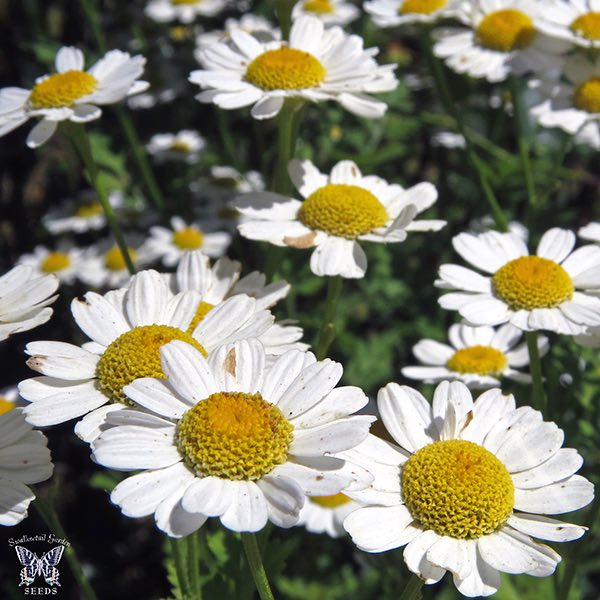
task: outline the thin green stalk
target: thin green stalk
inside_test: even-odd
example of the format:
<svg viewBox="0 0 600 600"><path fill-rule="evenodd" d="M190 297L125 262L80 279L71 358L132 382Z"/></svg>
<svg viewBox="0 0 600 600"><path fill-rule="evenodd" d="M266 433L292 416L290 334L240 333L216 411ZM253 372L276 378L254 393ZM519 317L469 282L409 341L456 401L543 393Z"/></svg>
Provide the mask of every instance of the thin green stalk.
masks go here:
<svg viewBox="0 0 600 600"><path fill-rule="evenodd" d="M171 550L171 553L175 567L175 572L177 580L177 587L182 593L185 600L191 600L194 592L188 568L188 550L186 538L179 539L170 537L168 538Z"/></svg>
<svg viewBox="0 0 600 600"><path fill-rule="evenodd" d="M187 566L190 583L194 596L197 600L201 600L202 593L201 592L200 575L199 566L200 568L199 557L199 536L203 534L202 529L200 529L183 538L187 541Z"/></svg>
<svg viewBox="0 0 600 600"><path fill-rule="evenodd" d="M532 402L534 407L544 413L547 408L547 399L544 390L540 355L538 345L538 331L531 331L525 333L530 362L530 370L532 378L533 392Z"/></svg>
<svg viewBox="0 0 600 600"><path fill-rule="evenodd" d="M270 587L266 572L263 564L255 534L253 533L241 533L241 539L256 588L260 596L261 600L275 600Z"/></svg>
<svg viewBox="0 0 600 600"><path fill-rule="evenodd" d="M422 579L415 574L411 574L411 576L398 600L422 600L422 587L424 583Z"/></svg>
<svg viewBox="0 0 600 600"><path fill-rule="evenodd" d="M319 361L326 357L329 347L335 338L336 334L335 319L338 301L341 294L343 279L338 275L333 277L329 277L328 282L325 315L319 331L316 346L316 356Z"/></svg>
<svg viewBox="0 0 600 600"><path fill-rule="evenodd" d="M232 135L228 113L223 109L215 107L220 138L223 144L223 146L231 163L238 171L243 172L244 167L239 158L235 141Z"/></svg>
<svg viewBox="0 0 600 600"><path fill-rule="evenodd" d="M303 111L304 101L295 99L286 99L282 108L277 118L278 138L276 168L274 176L273 189L276 193L287 194L290 189L290 181L287 169L289 162L294 156L298 134L299 124Z"/></svg>
<svg viewBox="0 0 600 600"><path fill-rule="evenodd" d="M424 34L426 57L431 71L434 77L434 81L437 92L446 110L455 120L458 129L465 141L467 159L475 170L481 187L490 207L497 229L502 232L508 231L508 223L497 199L472 142L468 131L463 122L461 113L458 109L452 97L443 66L433 53L430 27L425 27Z"/></svg>
<svg viewBox="0 0 600 600"><path fill-rule="evenodd" d="M292 10L297 1L298 0L274 0L275 8L279 22L282 38L284 40L289 40L289 36L292 23Z"/></svg>
<svg viewBox="0 0 600 600"><path fill-rule="evenodd" d="M36 501L32 504L54 535L58 538L66 540L69 539L52 504L46 501L36 492ZM64 552L72 572L78 584L84 598L91 600L96 600L97 597L83 570L76 553L72 545L64 547Z"/></svg>
<svg viewBox="0 0 600 600"><path fill-rule="evenodd" d="M66 122L65 128L77 152L82 160L90 182L96 191L99 200L103 208L109 225L112 231L118 246L123 256L127 268L131 274L135 274L135 269L122 233L114 212L110 204L106 190L99 177L99 170L93 156L89 139L83 125Z"/></svg>

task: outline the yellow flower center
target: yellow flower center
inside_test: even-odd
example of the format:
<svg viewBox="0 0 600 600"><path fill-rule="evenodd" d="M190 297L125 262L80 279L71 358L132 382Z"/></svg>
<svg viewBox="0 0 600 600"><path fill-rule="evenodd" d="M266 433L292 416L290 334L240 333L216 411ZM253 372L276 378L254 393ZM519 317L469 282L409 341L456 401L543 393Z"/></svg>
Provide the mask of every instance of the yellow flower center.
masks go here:
<svg viewBox="0 0 600 600"><path fill-rule="evenodd" d="M0 395L0 416L6 413L15 408L15 404L4 397Z"/></svg>
<svg viewBox="0 0 600 600"><path fill-rule="evenodd" d="M171 4L175 6L186 5L193 5L198 4L203 0L170 0Z"/></svg>
<svg viewBox="0 0 600 600"><path fill-rule="evenodd" d="M303 51L283 46L281 48L267 51L255 58L247 67L245 79L252 84L264 90L293 89L304 89L319 86L325 77L326 71L322 64L312 55Z"/></svg>
<svg viewBox="0 0 600 600"><path fill-rule="evenodd" d="M183 250L194 250L202 247L204 235L199 229L192 227L185 227L173 233L172 241L177 247Z"/></svg>
<svg viewBox="0 0 600 600"><path fill-rule="evenodd" d="M512 512L514 501L514 487L510 474L502 462L488 450L472 442L461 440L436 441L424 447L410 457L401 469L402 498L411 514L423 527L443 536L472 539L493 533L505 522Z"/></svg>
<svg viewBox="0 0 600 600"><path fill-rule="evenodd" d="M411 13L430 14L445 7L447 3L447 0L405 0L397 11L401 14Z"/></svg>
<svg viewBox="0 0 600 600"><path fill-rule="evenodd" d="M177 445L188 466L200 476L214 476L231 480L257 480L287 460L288 450L293 438L293 427L285 418L279 408L264 400L259 393L251 394L236 392L218 392L199 402L182 416L177 428Z"/></svg>
<svg viewBox="0 0 600 600"><path fill-rule="evenodd" d="M161 368L159 348L165 344L174 340L180 340L192 345L206 357L207 352L190 334L174 327L163 325L149 325L137 327L124 333L111 343L100 358L96 370L99 387L113 402L130 403L123 391L123 387L142 377L165 378Z"/></svg>
<svg viewBox="0 0 600 600"><path fill-rule="evenodd" d="M589 40L600 40L600 12L588 12L590 13L583 14L578 17L571 23L570 28L574 33Z"/></svg>
<svg viewBox="0 0 600 600"><path fill-rule="evenodd" d="M72 264L70 258L67 254L60 252L50 252L46 257L41 264L41 271L48 273L53 273L61 271L67 268Z"/></svg>
<svg viewBox="0 0 600 600"><path fill-rule="evenodd" d="M312 193L302 204L297 215L298 219L305 225L311 229L324 231L332 235L351 239L385 225L388 219L387 211L378 199L369 191L358 186L343 184L328 184Z"/></svg>
<svg viewBox="0 0 600 600"><path fill-rule="evenodd" d="M352 500L341 492L337 494L328 496L313 496L309 497L309 500L318 505L325 508L333 509L348 503Z"/></svg>
<svg viewBox="0 0 600 600"><path fill-rule="evenodd" d="M479 345L460 349L447 361L447 367L451 370L460 373L474 373L482 375L496 375L501 373L506 367L507 363L507 359L504 353L492 347Z"/></svg>
<svg viewBox="0 0 600 600"><path fill-rule="evenodd" d="M494 294L515 310L531 310L537 308L549 308L557 306L571 298L574 291L574 285L568 273L557 262L536 256L523 256L509 262L498 270L492 277L492 283Z"/></svg>
<svg viewBox="0 0 600 600"><path fill-rule="evenodd" d="M96 89L98 82L95 77L86 72L77 70L70 70L63 73L59 73L51 75L34 86L29 97L29 101L32 107L36 109L69 107L73 105L75 101L90 94Z"/></svg>
<svg viewBox="0 0 600 600"><path fill-rule="evenodd" d="M119 247L115 246L105 253L105 265L109 270L116 271L123 270L127 268L124 258ZM133 263L135 263L137 256L137 252L133 249L128 247L128 253Z"/></svg>
<svg viewBox="0 0 600 600"><path fill-rule="evenodd" d="M489 49L501 52L509 52L526 48L532 43L537 33L529 16L519 10L511 9L504 9L489 13L482 20L476 30L476 37L480 44Z"/></svg>
<svg viewBox="0 0 600 600"><path fill-rule="evenodd" d="M170 149L171 151L178 152L184 154L188 154L191 150L190 145L184 141L180 140L176 140L171 143Z"/></svg>
<svg viewBox="0 0 600 600"><path fill-rule="evenodd" d="M208 313L208 312L214 308L214 305L202 301L199 303L194 316L191 321L186 331L190 334L194 331L196 327L204 318Z"/></svg>
<svg viewBox="0 0 600 600"><path fill-rule="evenodd" d="M600 113L600 77L593 77L580 84L575 90L573 98L573 103L576 108L592 113Z"/></svg>
<svg viewBox="0 0 600 600"><path fill-rule="evenodd" d="M81 206L77 208L74 214L75 216L83 218L88 218L102 214L103 210L102 205L98 202L94 202L96 203L86 204Z"/></svg>
<svg viewBox="0 0 600 600"><path fill-rule="evenodd" d="M334 8L329 0L306 0L303 5L304 11L312 12L318 14L328 14L333 12Z"/></svg>

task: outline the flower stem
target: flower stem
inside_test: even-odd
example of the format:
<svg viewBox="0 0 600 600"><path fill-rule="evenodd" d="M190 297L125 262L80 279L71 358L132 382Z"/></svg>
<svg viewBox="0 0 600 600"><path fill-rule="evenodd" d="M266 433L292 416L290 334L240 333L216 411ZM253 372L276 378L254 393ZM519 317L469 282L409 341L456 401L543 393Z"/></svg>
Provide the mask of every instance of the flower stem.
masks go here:
<svg viewBox="0 0 600 600"><path fill-rule="evenodd" d="M99 170L93 156L89 139L82 125L66 122L65 125L67 132L83 163L90 182L96 191L99 200L102 206L108 222L123 257L128 270L132 275L136 272L121 230L109 201L107 192L99 176Z"/></svg>
<svg viewBox="0 0 600 600"><path fill-rule="evenodd" d="M51 502L47 502L36 492L36 498L33 504L34 507L52 532L58 538L64 540L69 539ZM69 545L64 547L64 552L72 572L79 586L82 593L82 597L88 600L96 600L97 597L83 570L73 546Z"/></svg>
<svg viewBox="0 0 600 600"><path fill-rule="evenodd" d="M538 331L531 331L525 333L530 362L530 369L532 378L533 392L532 402L534 407L544 413L547 408L547 399L544 391L540 355L538 345Z"/></svg>
<svg viewBox="0 0 600 600"><path fill-rule="evenodd" d="M423 584L423 580L413 573L407 583L403 591L398 600L422 600L422 594L421 592Z"/></svg>
<svg viewBox="0 0 600 600"><path fill-rule="evenodd" d="M292 10L297 1L298 0L274 0L275 8L279 22L282 38L284 40L289 40L292 21Z"/></svg>
<svg viewBox="0 0 600 600"><path fill-rule="evenodd" d="M316 354L317 360L321 360L325 358L328 350L336 335L335 318L338 301L341 294L343 280L339 275L328 279L326 306L324 318L319 331L316 346Z"/></svg>
<svg viewBox="0 0 600 600"><path fill-rule="evenodd" d="M465 140L465 148L468 161L475 170L481 187L490 207L497 229L502 232L508 231L508 223L498 201L479 157L476 152L468 130L465 126L461 115L451 94L445 72L444 67L433 53L430 27L425 27L424 37L427 62L434 77L434 81L437 93L446 111L454 118L458 130Z"/></svg>
<svg viewBox="0 0 600 600"><path fill-rule="evenodd" d="M250 569L255 583L256 588L260 596L261 600L274 600L274 599L264 567L256 538L255 533L241 533L241 538Z"/></svg>
<svg viewBox="0 0 600 600"><path fill-rule="evenodd" d="M278 132L278 141L276 167L273 184L273 190L278 193L283 194L289 193L290 189L290 180L287 170L289 161L293 158L295 151L297 141L299 125L305 104L302 100L293 99L287 98L277 118Z"/></svg>

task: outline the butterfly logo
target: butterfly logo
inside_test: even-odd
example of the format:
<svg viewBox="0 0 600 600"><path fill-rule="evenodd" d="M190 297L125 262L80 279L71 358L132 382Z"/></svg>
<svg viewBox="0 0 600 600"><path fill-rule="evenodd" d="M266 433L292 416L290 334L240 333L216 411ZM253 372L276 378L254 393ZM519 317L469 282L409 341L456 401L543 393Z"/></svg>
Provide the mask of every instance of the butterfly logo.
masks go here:
<svg viewBox="0 0 600 600"><path fill-rule="evenodd" d="M15 549L19 560L23 568L20 572L21 580L19 587L23 585L30 586L38 575L43 576L47 584L51 586L61 586L58 580L59 572L56 567L60 561L64 550L64 546L59 545L44 553L41 558L31 551L22 546L16 546Z"/></svg>

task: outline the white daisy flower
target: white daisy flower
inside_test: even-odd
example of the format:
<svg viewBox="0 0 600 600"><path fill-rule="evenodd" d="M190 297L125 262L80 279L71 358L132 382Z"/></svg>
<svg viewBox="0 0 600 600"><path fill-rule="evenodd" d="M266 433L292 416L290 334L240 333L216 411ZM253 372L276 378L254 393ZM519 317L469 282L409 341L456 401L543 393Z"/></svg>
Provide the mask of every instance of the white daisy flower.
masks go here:
<svg viewBox="0 0 600 600"><path fill-rule="evenodd" d="M47 322L53 314L53 309L48 306L56 300L57 295L52 295L58 289L59 283L58 277L53 274L41 274L31 266L17 265L6 273L0 276L0 341L6 340L10 335L32 329Z"/></svg>
<svg viewBox="0 0 600 600"><path fill-rule="evenodd" d="M367 398L359 388L349 386L333 389L343 374L341 365L327 359L318 363L313 354L291 351L280 357L272 367L266 367L263 346L255 339L224 346L207 359L189 344L177 341L169 343L160 350L163 370L168 381L149 378L137 380L126 388L126 394L146 411L126 410L108 416L108 426L93 443L93 459L106 467L127 471L143 471L118 484L110 496L127 517L140 517L154 514L158 527L173 537L184 536L201 527L208 517L219 517L224 526L235 531L259 531L270 521L283 528L295 525L306 495L331 495L363 479L363 486L370 482L361 468L353 476L341 469L346 463L330 454L354 447L366 437L373 416L350 416L366 404Z"/></svg>
<svg viewBox="0 0 600 600"><path fill-rule="evenodd" d="M303 16L310 16L317 17L327 26L337 25L344 26L357 19L360 15L360 10L354 5L343 0L299 0L294 6L292 12L292 19L295 20Z"/></svg>
<svg viewBox="0 0 600 600"><path fill-rule="evenodd" d="M131 57L128 53L115 50L109 52L87 71L84 71L84 55L79 49L72 47L63 47L57 53L55 63L57 73L38 78L32 90L13 87L0 89L0 136L5 135L31 118L41 118L40 122L32 129L27 138L27 145L33 149L46 142L54 133L59 122L69 120L79 124L97 119L101 116L102 112L99 106L119 102L128 96L145 90L148 86L148 82L137 80L142 74L146 59L141 56Z"/></svg>
<svg viewBox="0 0 600 600"><path fill-rule="evenodd" d="M171 160L176 161L182 161L188 164L193 164L197 162L201 151L203 150L206 144L205 140L197 131L185 129L175 134L167 133L161 133L153 135L146 146L147 151L151 154L156 162L160 163Z"/></svg>
<svg viewBox="0 0 600 600"><path fill-rule="evenodd" d="M313 273L322 276L340 275L347 278L362 278L366 272L367 258L358 241L388 243L405 241L408 231L437 231L445 225L445 220L413 221L415 215L430 207L437 200L437 191L431 183L421 183L406 190L397 184L390 184L376 176L363 176L353 161L340 161L332 170L330 175L323 174L309 161L291 160L288 167L290 178L305 200L301 201L270 192L252 193L239 197L234 206L243 214L252 219L238 226L240 233L250 239L268 241L276 245L300 248L316 247L311 257L310 265Z"/></svg>
<svg viewBox="0 0 600 600"><path fill-rule="evenodd" d="M371 17L376 26L384 28L400 26L415 23L430 23L440 19L454 16L462 0L367 0L364 4L364 9Z"/></svg>
<svg viewBox="0 0 600 600"><path fill-rule="evenodd" d="M76 434L86 441L91 441L97 434L107 412L124 408L128 402L122 389L137 378L150 376L163 377L158 348L174 339L186 341L205 354L210 354L219 346L236 340L259 337L270 329L275 317L267 310L256 310L256 300L245 295L237 295L206 311L200 295L197 291L172 292L165 277L149 269L133 276L128 287L108 292L103 296L91 291L73 300L71 307L76 323L91 340L80 347L69 343L45 341L28 343L25 352L31 356L27 365L44 375L20 382L19 390L24 399L31 403L25 409L28 420L36 426L46 426L64 422L91 413L75 427Z"/></svg>
<svg viewBox="0 0 600 600"><path fill-rule="evenodd" d="M592 222L582 227L578 231L578 236L582 239L599 244L600 244L600 222Z"/></svg>
<svg viewBox="0 0 600 600"><path fill-rule="evenodd" d="M600 48L600 0L569 0L568 2L555 0L543 2L544 16L538 25L550 35L564 39L573 44L586 48Z"/></svg>
<svg viewBox="0 0 600 600"><path fill-rule="evenodd" d="M62 244L55 250L39 245L34 248L33 253L22 255L18 260L18 264L29 266L33 267L39 274L55 274L62 284L72 284L78 279L86 267L85 254L86 250L65 244Z"/></svg>
<svg viewBox="0 0 600 600"><path fill-rule="evenodd" d="M207 17L214 16L223 10L227 4L227 0L150 0L145 8L145 14L154 21L162 23L169 22L176 20L186 24L192 23L198 16Z"/></svg>
<svg viewBox="0 0 600 600"><path fill-rule="evenodd" d="M431 339L420 340L413 348L413 354L424 366L405 367L401 371L404 376L413 379L422 380L428 383L437 383L443 380L456 380L461 381L471 388L488 388L500 385L500 379L506 378L525 383L531 382L531 376L516 369L529 366L529 356L526 344L520 343L523 331L508 323L496 329L488 326L474 327L462 324L454 324L449 329L448 336L451 346ZM548 339L541 336L538 340L538 347L542 356L548 351Z"/></svg>
<svg viewBox="0 0 600 600"><path fill-rule="evenodd" d="M575 233L554 227L542 236L535 255L530 255L525 242L515 234L492 232L475 235L463 232L452 239L453 247L463 259L485 273L485 275L455 264L441 265L439 272L440 278L435 285L452 291L439 298L439 305L448 310L457 310L470 325L496 325L508 322L525 331L548 330L571 335L584 333L588 327L600 325L600 298L594 297L588 290L600 287L600 246L588 245L574 250Z"/></svg>
<svg viewBox="0 0 600 600"><path fill-rule="evenodd" d="M474 402L465 384L443 382L436 388L432 406L415 389L391 383L379 391L378 403L383 422L398 446L371 436L351 453L368 465L375 478L369 489L347 493L370 504L347 517L343 524L359 548L368 552L382 552L406 545L403 556L408 568L428 584L436 583L450 570L459 593L469 597L486 596L496 593L500 584L500 572L544 577L553 573L561 557L551 548L534 540L531 536L554 542L570 541L582 536L586 528L556 520L546 516L574 511L590 503L594 496L593 484L575 473L582 465L582 459L575 449L561 448L565 434L553 422L544 422L541 413L529 407L516 408L513 396L503 396L498 388L486 391Z"/></svg>
<svg viewBox="0 0 600 600"><path fill-rule="evenodd" d="M198 223L186 223L181 217L175 216L171 218L171 228L160 226L154 226L150 228L150 236L144 243L143 250L151 260L161 259L163 264L168 267L176 265L186 253L196 250L201 250L208 256L215 258L222 256L226 251L231 242L231 235L227 232L204 233Z"/></svg>
<svg viewBox="0 0 600 600"><path fill-rule="evenodd" d="M463 2L458 5L455 16L471 29L441 28L436 31L437 42L434 47L434 55L444 59L449 68L459 73L464 73L477 78L484 78L491 82L503 81L510 73L520 74L530 70L537 71L559 67L561 63L560 55L569 47L568 43L546 35L539 30L539 23L545 12L544 4L533 0L482 0L478 2Z"/></svg>
<svg viewBox="0 0 600 600"><path fill-rule="evenodd" d="M7 526L13 526L19 523L28 516L28 508L35 495L26 484L38 483L47 479L52 475L53 469L50 453L47 447L47 438L40 431L33 431L32 426L26 422L22 408L14 408L0 415L0 525Z"/></svg>
<svg viewBox="0 0 600 600"><path fill-rule="evenodd" d="M224 109L234 109L252 105L251 115L257 119L272 118L278 114L287 98L300 98L312 102L335 100L352 113L365 118L382 117L387 107L385 103L372 98L367 94L390 91L396 88L397 81L393 73L394 65L378 65L373 58L377 52L376 48L363 50L363 40L355 35L347 35L338 27L324 28L324 24L315 17L302 16L293 22L289 42L261 42L251 35L241 30L232 30L230 43L217 43L201 51L200 60L205 69L191 72L189 80L207 90L195 97L202 102L213 103Z"/></svg>

